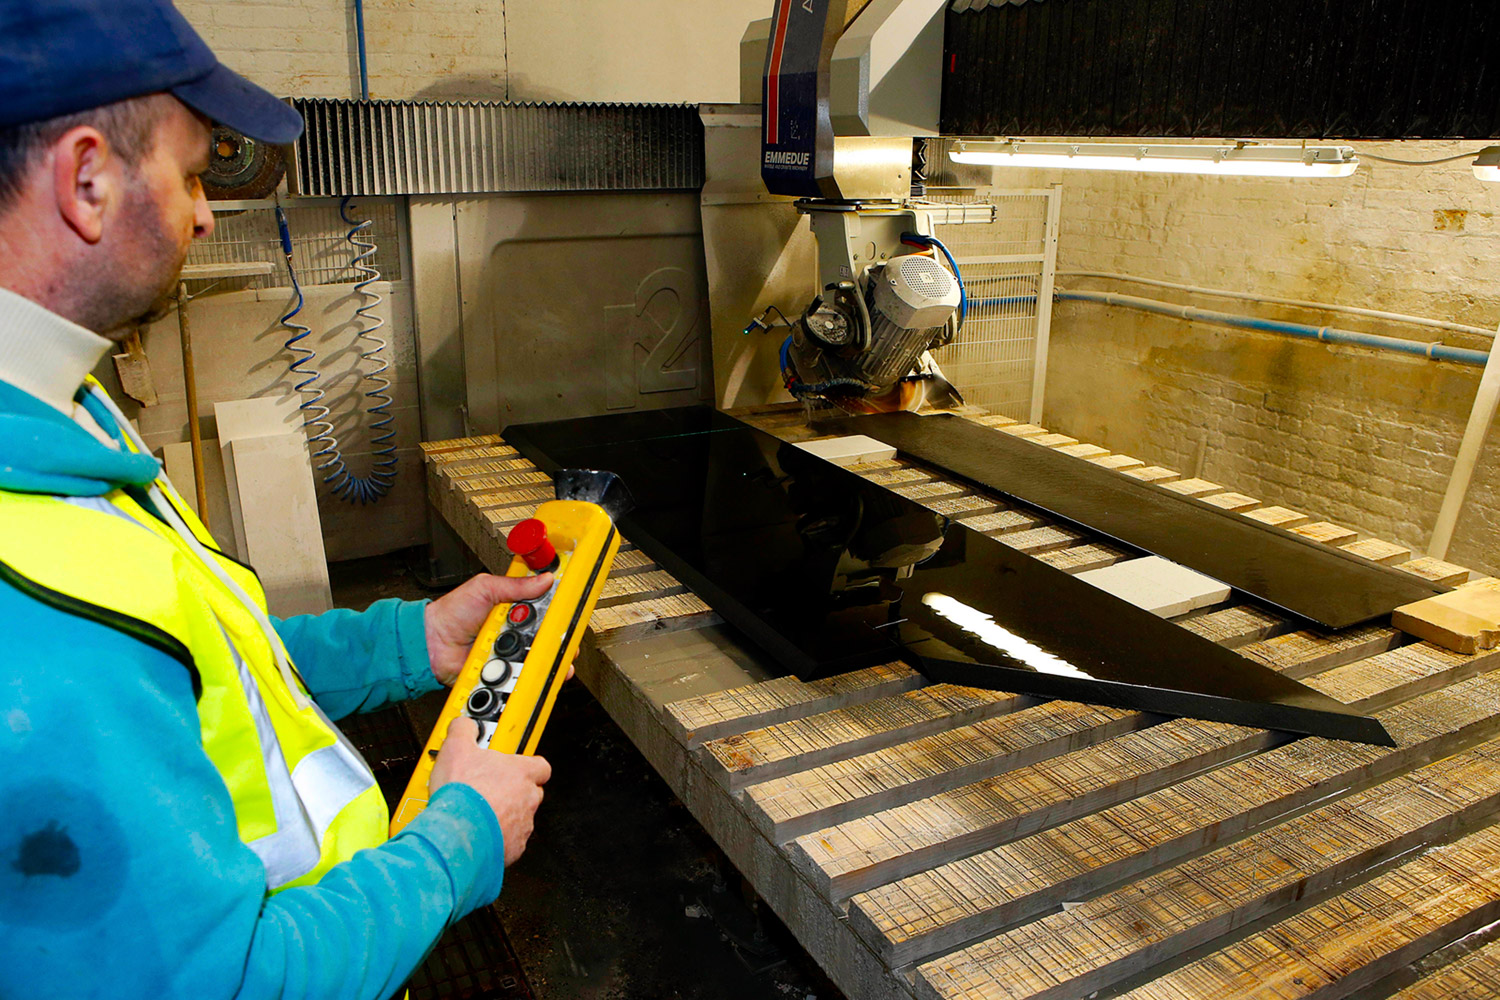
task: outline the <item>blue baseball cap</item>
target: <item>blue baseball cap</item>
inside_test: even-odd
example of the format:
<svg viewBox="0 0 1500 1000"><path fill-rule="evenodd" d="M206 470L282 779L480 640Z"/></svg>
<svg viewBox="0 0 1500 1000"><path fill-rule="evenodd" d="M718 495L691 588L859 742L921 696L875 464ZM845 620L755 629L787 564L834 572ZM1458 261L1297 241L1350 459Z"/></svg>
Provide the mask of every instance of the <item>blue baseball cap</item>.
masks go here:
<svg viewBox="0 0 1500 1000"><path fill-rule="evenodd" d="M168 92L196 111L251 138L273 144L292 143L303 131L301 115L287 104L224 66L169 0L0 0L0 128L37 122L152 93Z"/></svg>

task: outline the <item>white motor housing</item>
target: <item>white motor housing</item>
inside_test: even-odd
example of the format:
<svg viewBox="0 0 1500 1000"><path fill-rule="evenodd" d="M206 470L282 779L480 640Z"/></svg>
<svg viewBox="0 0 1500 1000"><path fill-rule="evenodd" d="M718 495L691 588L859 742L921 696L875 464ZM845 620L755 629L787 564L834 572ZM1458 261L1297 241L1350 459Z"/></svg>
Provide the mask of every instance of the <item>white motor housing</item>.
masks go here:
<svg viewBox="0 0 1500 1000"><path fill-rule="evenodd" d="M874 291L874 308L898 327L909 330L941 327L952 316L960 301L959 286L953 275L933 258L924 254L907 254L891 262L879 273Z"/></svg>

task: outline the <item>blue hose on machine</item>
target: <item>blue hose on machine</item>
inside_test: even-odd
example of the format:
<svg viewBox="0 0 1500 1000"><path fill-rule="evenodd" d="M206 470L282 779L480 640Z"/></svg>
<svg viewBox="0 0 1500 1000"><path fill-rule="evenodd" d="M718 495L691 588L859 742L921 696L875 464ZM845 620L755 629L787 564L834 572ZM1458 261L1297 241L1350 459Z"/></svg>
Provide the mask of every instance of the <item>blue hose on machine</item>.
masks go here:
<svg viewBox="0 0 1500 1000"><path fill-rule="evenodd" d="M354 291L366 301L354 311L360 360L378 365L373 371L359 373L362 381L375 382L375 388L362 394L374 402L365 409L371 420L370 425L373 465L369 476L354 476L348 469L324 397L324 390L316 384L322 376L315 366L316 352L303 342L312 334L309 326L295 320L306 304L294 267L292 242L285 212L279 205L275 208L281 245L296 303L281 319L282 326L294 333L283 345L295 357L288 369L294 379L294 390L303 396L299 404L315 470L322 475L322 481L334 496L351 503L373 503L387 495L394 481L397 464L389 379L384 374L390 367L383 354L387 342L374 334L385 326L384 319L372 313L384 298L367 287L380 278L379 271L368 261L377 252L374 242L365 235L374 223L370 220L357 221L348 217L348 197L340 206L341 218L352 227L345 238L358 249L351 264L359 275Z"/></svg>

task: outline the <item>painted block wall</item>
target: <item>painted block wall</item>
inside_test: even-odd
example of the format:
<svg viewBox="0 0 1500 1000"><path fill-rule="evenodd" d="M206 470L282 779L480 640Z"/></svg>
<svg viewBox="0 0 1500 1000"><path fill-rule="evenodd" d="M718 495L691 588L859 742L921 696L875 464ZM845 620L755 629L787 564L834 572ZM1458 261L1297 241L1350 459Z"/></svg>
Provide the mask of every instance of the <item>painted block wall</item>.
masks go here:
<svg viewBox="0 0 1500 1000"><path fill-rule="evenodd" d="M531 101L732 102L738 99L738 41L750 21L771 15L772 0L492 0L365 0L365 22L371 97L397 99L502 99ZM359 96L353 0L177 0L180 9L227 64L281 95L318 97Z"/></svg>
<svg viewBox="0 0 1500 1000"><path fill-rule="evenodd" d="M1084 439L1411 547L1419 555L1426 549L1479 379L1481 369L1204 325L1089 303L1060 303L1055 307L1044 419L1049 427ZM1122 272L1184 283L1410 313L1492 328L1500 321L1500 185L1477 182L1465 161L1421 169L1365 161L1350 179L1268 180L1075 171L995 170L994 183L1005 188L1063 183L1058 287L1088 288L1427 341L1438 332L1345 316L1184 295L1157 288L1062 275L1069 270ZM1451 561L1490 573L1500 572L1500 434L1491 432L1448 555ZM1477 147L1480 142L1373 143L1362 148L1390 156L1425 160ZM1489 340L1446 333L1448 344L1485 350Z"/></svg>

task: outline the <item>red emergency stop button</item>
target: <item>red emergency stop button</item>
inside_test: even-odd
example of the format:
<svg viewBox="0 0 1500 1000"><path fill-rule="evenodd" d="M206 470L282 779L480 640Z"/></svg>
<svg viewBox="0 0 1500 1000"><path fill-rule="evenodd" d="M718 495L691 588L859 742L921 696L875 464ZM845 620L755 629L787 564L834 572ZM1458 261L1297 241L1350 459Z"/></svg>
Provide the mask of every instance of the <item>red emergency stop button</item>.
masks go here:
<svg viewBox="0 0 1500 1000"><path fill-rule="evenodd" d="M522 625L532 618L533 610L532 605L524 603L518 603L513 605L508 614L508 620L515 625Z"/></svg>
<svg viewBox="0 0 1500 1000"><path fill-rule="evenodd" d="M534 571L542 571L552 564L556 558L556 550L547 538L547 526L540 519L530 518L519 523L512 528L507 538L507 546L513 554L523 559L527 566Z"/></svg>

